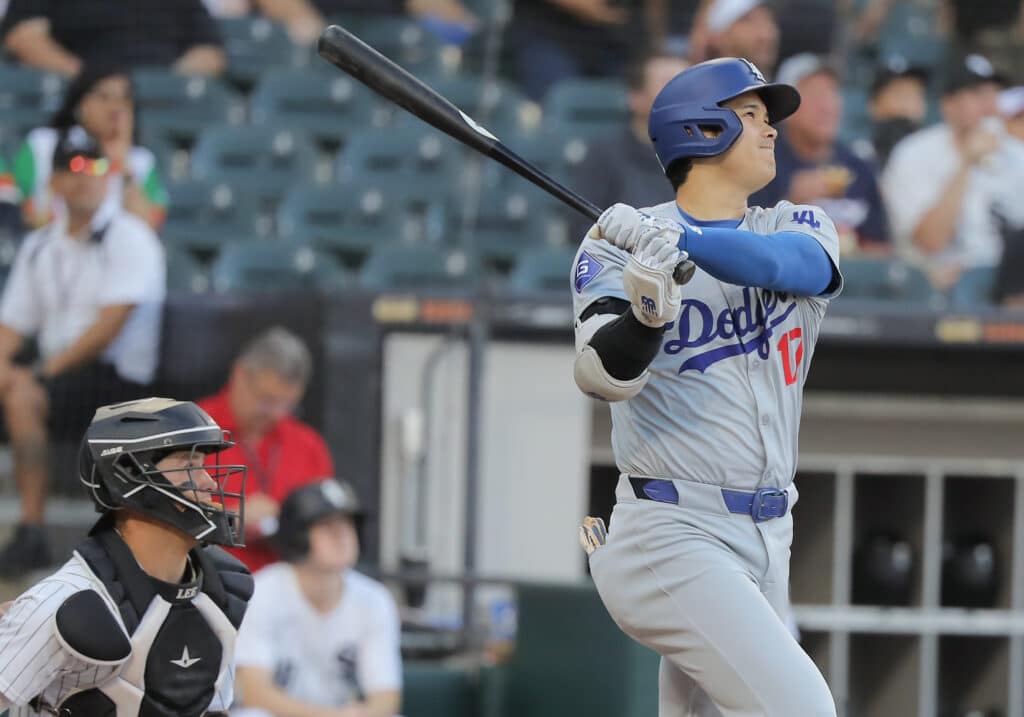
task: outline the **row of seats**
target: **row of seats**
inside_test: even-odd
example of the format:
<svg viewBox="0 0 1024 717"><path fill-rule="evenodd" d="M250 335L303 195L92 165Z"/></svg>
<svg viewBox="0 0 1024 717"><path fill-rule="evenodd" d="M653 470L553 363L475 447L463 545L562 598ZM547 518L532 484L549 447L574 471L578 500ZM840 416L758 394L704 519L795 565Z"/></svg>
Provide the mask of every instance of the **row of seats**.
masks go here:
<svg viewBox="0 0 1024 717"><path fill-rule="evenodd" d="M279 240L234 240L223 244L207 267L190 253L174 246L167 246L168 291L178 293L281 291L313 288L327 291L360 287L373 290L468 289L482 275L480 261L463 250L404 242L377 243L368 250L357 270L351 270L335 255L306 242ZM514 292L565 291L575 250L569 247L534 247L521 253L509 274L498 281L497 275L483 274L488 283Z"/></svg>

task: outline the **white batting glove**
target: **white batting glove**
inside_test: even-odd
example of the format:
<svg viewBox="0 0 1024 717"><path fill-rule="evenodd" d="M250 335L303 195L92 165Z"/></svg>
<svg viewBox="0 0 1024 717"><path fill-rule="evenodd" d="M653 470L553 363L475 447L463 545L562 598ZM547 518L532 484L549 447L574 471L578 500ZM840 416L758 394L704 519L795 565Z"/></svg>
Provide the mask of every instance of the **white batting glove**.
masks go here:
<svg viewBox="0 0 1024 717"><path fill-rule="evenodd" d="M599 517L586 516L578 530L579 540L581 545L589 557L607 542L607 531L603 519Z"/></svg>
<svg viewBox="0 0 1024 717"><path fill-rule="evenodd" d="M644 234L637 243L623 272L623 285L626 295L630 300L633 313L640 322L653 328L658 328L675 319L681 307L681 289L674 277L676 266L682 262L689 264L686 253L677 249L678 232L664 231L659 234Z"/></svg>
<svg viewBox="0 0 1024 717"><path fill-rule="evenodd" d="M621 249L632 252L639 240L645 236L666 231L674 231L677 235L683 230L677 223L648 215L626 204L618 203L605 210L588 233L589 238L606 240Z"/></svg>

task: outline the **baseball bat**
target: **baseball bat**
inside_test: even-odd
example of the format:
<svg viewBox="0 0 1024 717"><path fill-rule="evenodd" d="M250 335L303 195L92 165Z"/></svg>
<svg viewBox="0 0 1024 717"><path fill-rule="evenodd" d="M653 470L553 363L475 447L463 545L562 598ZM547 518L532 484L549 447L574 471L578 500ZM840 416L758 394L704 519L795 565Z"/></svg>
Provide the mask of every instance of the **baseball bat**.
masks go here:
<svg viewBox="0 0 1024 717"><path fill-rule="evenodd" d="M332 25L324 29L317 41L317 51L325 59L375 92L458 141L503 165L595 222L603 211L512 151L490 132L429 86L340 26ZM693 264L681 261L674 275L677 283L685 283L693 274Z"/></svg>

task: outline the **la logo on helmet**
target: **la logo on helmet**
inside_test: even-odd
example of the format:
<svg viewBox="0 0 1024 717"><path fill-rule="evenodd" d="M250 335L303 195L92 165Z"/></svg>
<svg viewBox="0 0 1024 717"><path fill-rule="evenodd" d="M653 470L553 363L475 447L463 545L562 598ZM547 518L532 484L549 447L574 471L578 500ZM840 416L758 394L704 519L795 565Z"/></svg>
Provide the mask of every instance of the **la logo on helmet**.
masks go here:
<svg viewBox="0 0 1024 717"><path fill-rule="evenodd" d="M751 72L758 81L758 82L763 84L766 83L766 79L758 68L750 61L744 58L738 58L747 65Z"/></svg>

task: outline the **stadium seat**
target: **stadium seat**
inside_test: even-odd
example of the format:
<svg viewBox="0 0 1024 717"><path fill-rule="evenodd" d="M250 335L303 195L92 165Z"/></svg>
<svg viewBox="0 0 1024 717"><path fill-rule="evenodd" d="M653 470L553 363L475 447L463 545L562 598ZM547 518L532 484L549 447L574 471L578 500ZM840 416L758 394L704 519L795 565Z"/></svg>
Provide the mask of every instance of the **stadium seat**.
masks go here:
<svg viewBox="0 0 1024 717"><path fill-rule="evenodd" d="M241 125L246 117L243 101L221 81L205 77L180 75L161 68L143 68L132 71L135 93L142 119L140 123L145 137L156 137L176 145L191 145L206 127L222 125Z"/></svg>
<svg viewBox="0 0 1024 717"><path fill-rule="evenodd" d="M505 191L495 191L482 193L474 216L465 217L464 221L471 221L469 237L489 265L510 265L527 250L541 246L548 241L548 213L553 201L543 192L523 182L521 186L513 187ZM468 207L462 206L463 212L469 212Z"/></svg>
<svg viewBox="0 0 1024 717"><path fill-rule="evenodd" d="M511 134L521 130L521 118L526 100L524 95L516 88L507 83L499 81L486 81L479 76L468 74L453 75L440 73L425 77L424 81L447 99L482 125L500 137ZM404 110L395 115L395 121L400 124L422 122Z"/></svg>
<svg viewBox="0 0 1024 717"><path fill-rule="evenodd" d="M927 276L920 270L901 261L871 258L850 257L843 260L841 267L845 282L845 287L838 301L881 301L907 306L941 308L944 299L933 287Z"/></svg>
<svg viewBox="0 0 1024 717"><path fill-rule="evenodd" d="M59 76L24 67L0 64L0 124L4 127L5 133L20 138L31 129L41 125L45 125L60 106L66 82Z"/></svg>
<svg viewBox="0 0 1024 717"><path fill-rule="evenodd" d="M345 181L363 178L370 174L415 175L431 175L439 184L445 182L457 168L460 158L459 145L453 140L436 130L420 125L384 130L370 129L350 136L347 146L338 156L335 175L338 180Z"/></svg>
<svg viewBox="0 0 1024 717"><path fill-rule="evenodd" d="M544 101L544 122L548 127L559 126L572 127L578 132L586 136L602 135L626 126L629 121L628 95L625 88L620 82L595 79L573 79L560 82L550 89Z"/></svg>
<svg viewBox="0 0 1024 717"><path fill-rule="evenodd" d="M336 146L355 130L374 124L374 117L378 106L371 91L354 79L342 73L329 77L311 74L307 71L278 69L271 71L260 79L251 97L251 120L254 125L289 128L309 132L316 141Z"/></svg>
<svg viewBox="0 0 1024 717"><path fill-rule="evenodd" d="M466 252L434 246L405 242L394 242L386 245L378 245L373 248L360 270L360 284L367 288L412 291L419 289L438 289L464 287L470 284L476 273Z"/></svg>
<svg viewBox="0 0 1024 717"><path fill-rule="evenodd" d="M193 153L191 171L194 179L228 183L238 192L251 194L261 202L277 202L293 186L314 180L316 159L315 151L307 136L288 130L277 130L261 127L219 127L204 131Z"/></svg>
<svg viewBox="0 0 1024 717"><path fill-rule="evenodd" d="M169 294L200 294L208 291L210 284L209 278L203 267L190 253L179 247L165 245L165 251L167 275L167 290Z"/></svg>
<svg viewBox="0 0 1024 717"><path fill-rule="evenodd" d="M350 285L349 276L333 257L318 251L308 245L292 242L266 240L254 242L246 241L234 241L224 244L211 268L211 280L214 290L220 293L233 291L252 292L312 289L336 289Z"/></svg>
<svg viewBox="0 0 1024 717"><path fill-rule="evenodd" d="M577 247L569 247L545 247L532 249L522 253L508 279L507 286L510 290L527 292L536 291L553 291L568 292L569 280Z"/></svg>
<svg viewBox="0 0 1024 717"><path fill-rule="evenodd" d="M404 68L418 75L422 75L440 71L443 66L441 54L442 44L436 36L424 29L418 21L410 17L382 15L375 17L368 16L362 21L359 36L362 40Z"/></svg>
<svg viewBox="0 0 1024 717"><path fill-rule="evenodd" d="M257 204L243 192L237 190L228 184L203 181L188 181L169 185L169 201L167 218L164 227L185 230L196 228L207 228L229 232L251 232L257 230L255 219Z"/></svg>
<svg viewBox="0 0 1024 717"><path fill-rule="evenodd" d="M947 44L939 32L937 14L934 8L918 2L899 2L893 3L878 33L878 39L881 57L903 56L911 65L932 68L938 66L944 58Z"/></svg>
<svg viewBox="0 0 1024 717"><path fill-rule="evenodd" d="M505 142L510 149L546 173L561 181L571 181L574 167L582 163L590 150L591 142L587 137L564 125L546 129L540 132L508 136ZM491 161L484 168L484 186L491 188L521 189L527 182L510 170Z"/></svg>
<svg viewBox="0 0 1024 717"><path fill-rule="evenodd" d="M272 68L297 66L306 63L308 49L294 45L281 25L263 17L246 17L221 19L219 23L228 59L227 77L232 82L245 87L252 87L262 75Z"/></svg>
<svg viewBox="0 0 1024 717"><path fill-rule="evenodd" d="M993 306L995 302L993 295L996 276L996 269L989 267L977 267L964 271L950 293L950 305L952 309L959 311L966 311Z"/></svg>
<svg viewBox="0 0 1024 717"><path fill-rule="evenodd" d="M402 707L403 713L416 717L477 717L477 681L474 672L463 666L450 666L439 663L405 661L403 665L403 684Z"/></svg>

